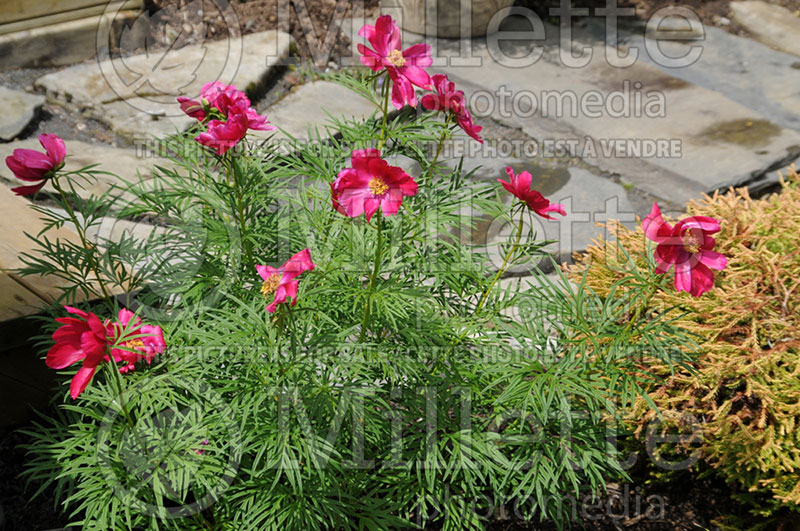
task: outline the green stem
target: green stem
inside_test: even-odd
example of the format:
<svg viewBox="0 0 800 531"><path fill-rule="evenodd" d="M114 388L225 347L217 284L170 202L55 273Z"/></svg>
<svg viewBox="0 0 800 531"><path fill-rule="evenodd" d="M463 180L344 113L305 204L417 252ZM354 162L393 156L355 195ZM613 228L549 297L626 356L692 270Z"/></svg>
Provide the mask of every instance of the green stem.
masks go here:
<svg viewBox="0 0 800 531"><path fill-rule="evenodd" d="M110 361L104 364L111 375L110 381L113 381L116 393L116 401L118 401L123 414L129 426L133 433L137 443L138 443L143 455L147 454L148 450L135 427L135 423L127 407L127 402L123 399L124 391L124 385L116 363L110 359Z"/></svg>
<svg viewBox="0 0 800 531"><path fill-rule="evenodd" d="M475 310L475 315L481 310L489 295L489 294L496 283L500 278L504 272L521 239L524 223L525 208L520 209L520 219L515 240L508 252L500 268L480 300L478 305Z"/></svg>
<svg viewBox="0 0 800 531"><path fill-rule="evenodd" d="M440 155L442 151L444 142L447 136L448 128L451 121L451 116L452 115L448 114L444 124L445 129L440 136L438 143L436 152L425 178L428 179L432 176L435 167L438 161Z"/></svg>
<svg viewBox="0 0 800 531"><path fill-rule="evenodd" d="M88 242L83 225L79 222L75 213L56 177L52 181L54 187L58 192L62 202L75 227L83 247L88 253L89 264L94 274L101 289L102 294L110 308L114 308L111 297L103 279L99 272L99 268L94 255L94 246Z"/></svg>
<svg viewBox="0 0 800 531"><path fill-rule="evenodd" d="M370 305L374 287L377 278L380 272L380 268L382 259L383 245L382 231L383 227L382 212L378 210L377 227L377 243L372 274L370 276L365 305L362 320L359 342L363 342L365 337L370 314Z"/></svg>
<svg viewBox="0 0 800 531"><path fill-rule="evenodd" d="M383 93L383 99L382 112L383 114L380 140L378 146L378 150L382 150L388 135L387 127L388 111L389 89L390 79L387 73L382 87Z"/></svg>
<svg viewBox="0 0 800 531"><path fill-rule="evenodd" d="M246 222L244 214L243 191L241 187L240 176L241 170L233 154L228 151L228 182L230 183L231 172L233 175L233 183L236 195L237 220L238 220L241 237L249 267L251 270L255 268L252 252L252 245L248 237Z"/></svg>

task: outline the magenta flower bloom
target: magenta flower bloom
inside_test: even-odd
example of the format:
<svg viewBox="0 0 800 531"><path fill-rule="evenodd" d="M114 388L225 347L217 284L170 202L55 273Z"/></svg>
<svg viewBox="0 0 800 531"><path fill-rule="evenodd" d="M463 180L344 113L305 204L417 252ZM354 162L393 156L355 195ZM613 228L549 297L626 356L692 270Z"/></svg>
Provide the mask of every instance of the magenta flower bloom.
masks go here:
<svg viewBox="0 0 800 531"><path fill-rule="evenodd" d="M71 397L75 399L81 394L91 380L97 368L104 360L107 348L107 337L106 328L97 315L64 305L66 311L79 317L59 317L55 320L63 325L53 333L52 337L55 343L49 350L46 357L46 366L55 369L63 369L79 361L83 362L81 367L71 381L70 392Z"/></svg>
<svg viewBox="0 0 800 531"><path fill-rule="evenodd" d="M366 38L372 44L372 49L362 44L358 44L358 50L362 54L361 62L375 72L385 69L393 82L392 93L392 103L397 109L401 109L406 103L415 107L417 102L413 85L429 90L431 82L430 76L424 69L432 64L429 45L420 43L403 50L401 31L395 21L388 15L382 15L377 20L375 26L365 25L359 30L359 35Z"/></svg>
<svg viewBox="0 0 800 531"><path fill-rule="evenodd" d="M12 155L6 158L6 164L16 177L24 181L37 182L37 184L13 188L12 191L21 196L31 195L41 189L49 178L53 176L57 170L63 166L66 153L65 145L62 139L54 134L41 134L38 139L45 151L45 153L29 149L15 149Z"/></svg>
<svg viewBox="0 0 800 531"><path fill-rule="evenodd" d="M449 81L446 75L440 74L436 74L431 77L436 94L425 94L421 99L422 106L428 110L447 111L452 112L459 126L471 137L477 141L483 143L479 133L483 127L473 124L471 116L466 106L466 102L464 92L460 90L456 91L454 83Z"/></svg>
<svg viewBox="0 0 800 531"><path fill-rule="evenodd" d="M714 250L715 240L711 235L721 230L719 220L704 216L693 216L678 221L674 227L664 221L658 206L655 202L651 211L643 221L643 229L647 238L658 243L653 255L657 263L656 272L664 275L673 265L675 269L675 287L677 291L685 291L697 297L713 288L713 274L711 270L723 270L727 264L727 258Z"/></svg>
<svg viewBox="0 0 800 531"><path fill-rule="evenodd" d="M531 188L532 175L526 171L521 172L519 175L515 176L512 167L506 167L505 171L509 177L509 182L498 179L502 186L509 192L527 204L527 206L540 216L550 220L555 219L548 214L552 212L565 216L566 213L562 204L552 203L539 192Z"/></svg>
<svg viewBox="0 0 800 531"><path fill-rule="evenodd" d="M242 113L246 115L249 129L260 130L273 130L277 128L269 123L266 116L259 115L256 110L251 107L251 103L248 97L234 86L216 82L206 84L202 87L199 101L184 97L177 98L182 111L201 122L207 118L212 109L227 119L232 112Z"/></svg>
<svg viewBox="0 0 800 531"><path fill-rule="evenodd" d="M311 258L309 249L304 249L291 257L278 269L263 265L257 265L256 268L263 281L260 291L266 297L275 294L272 302L266 306L266 312L275 313L277 305L285 303L287 298L291 298L291 306L296 305L299 282L296 278L304 272L314 270L315 266Z"/></svg>
<svg viewBox="0 0 800 531"><path fill-rule="evenodd" d="M399 167L391 166L382 158L379 150L375 149L353 150L351 157L352 167L344 169L337 174L337 179L331 184L332 200L335 209L346 216L357 217L364 213L368 222L380 207L386 217L396 214L405 196L412 196L417 193L418 185L410 176Z"/></svg>
<svg viewBox="0 0 800 531"><path fill-rule="evenodd" d="M166 346L160 326L143 325L140 319L132 312L124 308L119 311L117 322L106 325L109 338L117 347L111 349L111 358L116 362L127 362L118 369L122 374L134 369L137 362L145 360L149 365L156 355L162 353ZM128 329L130 322L135 318L132 328Z"/></svg>
<svg viewBox="0 0 800 531"><path fill-rule="evenodd" d="M244 138L248 129L248 116L243 112L234 111L229 114L225 122L213 118L208 125L208 130L198 135L195 140L201 144L214 149L218 155L222 155Z"/></svg>

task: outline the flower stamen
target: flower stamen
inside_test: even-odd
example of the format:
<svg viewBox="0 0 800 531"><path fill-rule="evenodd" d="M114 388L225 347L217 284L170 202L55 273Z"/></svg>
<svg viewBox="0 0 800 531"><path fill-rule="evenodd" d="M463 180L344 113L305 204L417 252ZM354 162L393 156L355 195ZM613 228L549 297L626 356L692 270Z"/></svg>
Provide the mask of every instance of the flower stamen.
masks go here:
<svg viewBox="0 0 800 531"><path fill-rule="evenodd" d="M260 291L263 296L267 297L276 291L280 284L281 274L275 273L267 278L262 284Z"/></svg>
<svg viewBox="0 0 800 531"><path fill-rule="evenodd" d="M388 54L388 59L390 63L396 67L401 67L406 64L406 60L403 55L402 51L395 49Z"/></svg>
<svg viewBox="0 0 800 531"><path fill-rule="evenodd" d="M389 189L389 186L381 179L377 177L374 177L369 181L368 186L370 190L374 195L379 197L385 195Z"/></svg>
<svg viewBox="0 0 800 531"><path fill-rule="evenodd" d="M683 247L685 251L691 254L695 254L699 252L701 248L701 244L700 239L690 231L683 236Z"/></svg>
<svg viewBox="0 0 800 531"><path fill-rule="evenodd" d="M125 342L124 347L131 350L141 350L145 349L145 343L140 339L134 339Z"/></svg>

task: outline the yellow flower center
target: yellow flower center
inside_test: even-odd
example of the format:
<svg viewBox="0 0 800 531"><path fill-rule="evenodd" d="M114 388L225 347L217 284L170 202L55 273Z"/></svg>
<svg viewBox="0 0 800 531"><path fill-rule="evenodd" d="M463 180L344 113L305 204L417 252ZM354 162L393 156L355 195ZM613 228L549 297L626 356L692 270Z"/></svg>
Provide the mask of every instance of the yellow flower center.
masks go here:
<svg viewBox="0 0 800 531"><path fill-rule="evenodd" d="M700 238L691 231L689 231L684 234L683 239L683 247L687 252L691 254L695 254L700 251L701 245Z"/></svg>
<svg viewBox="0 0 800 531"><path fill-rule="evenodd" d="M396 67L401 67L406 64L406 60L403 56L402 51L395 49L390 52L388 56L388 60Z"/></svg>
<svg viewBox="0 0 800 531"><path fill-rule="evenodd" d="M125 347L132 350L138 350L145 349L145 345L143 341L140 339L134 339L126 342L125 343Z"/></svg>
<svg viewBox="0 0 800 531"><path fill-rule="evenodd" d="M260 289L260 291L264 297L268 297L268 296L276 291L280 284L281 277L282 275L278 273L274 273L267 278L263 283Z"/></svg>
<svg viewBox="0 0 800 531"><path fill-rule="evenodd" d="M382 196L389 190L389 186L381 179L377 177L374 177L369 181L368 186L373 194L376 196Z"/></svg>

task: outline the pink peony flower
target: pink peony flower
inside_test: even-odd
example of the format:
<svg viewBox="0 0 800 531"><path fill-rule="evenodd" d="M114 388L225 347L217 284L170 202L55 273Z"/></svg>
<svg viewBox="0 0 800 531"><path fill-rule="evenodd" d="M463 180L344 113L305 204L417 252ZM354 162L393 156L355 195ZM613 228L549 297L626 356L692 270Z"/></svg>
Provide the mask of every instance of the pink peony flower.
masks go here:
<svg viewBox="0 0 800 531"><path fill-rule="evenodd" d="M73 399L77 398L83 391L91 380L97 368L104 360L108 344L106 328L99 318L94 313L88 313L72 307L64 306L66 311L79 317L59 317L55 320L63 325L53 333L52 337L55 343L49 350L46 357L46 366L55 369L63 369L79 361L83 362L81 367L73 378L70 387L70 394Z"/></svg>
<svg viewBox="0 0 800 531"><path fill-rule="evenodd" d="M208 113L213 109L226 118L233 112L243 113L247 117L249 129L270 131L277 128L269 123L266 116L259 115L256 110L251 107L251 103L248 97L234 86L216 82L204 84L201 90L201 102L184 97L177 98L182 111L191 117L195 118L202 122L208 117Z"/></svg>
<svg viewBox="0 0 800 531"><path fill-rule="evenodd" d="M391 166L382 158L379 150L375 149L353 150L351 157L352 168L346 168L339 172L335 181L331 184L332 200L335 209L346 216L357 217L364 213L368 222L380 207L386 217L396 214L405 196L414 196L417 192L417 182L399 167Z"/></svg>
<svg viewBox="0 0 800 531"><path fill-rule="evenodd" d="M713 288L713 276L712 269L721 270L727 266L727 258L714 250L715 240L710 235L720 231L720 224L718 220L704 216L692 216L679 221L672 227L663 220L658 205L654 203L651 212L643 221L643 229L647 238L657 243L654 256L657 263L656 272L664 275L673 265L675 269L675 287L677 291L685 291L697 297Z"/></svg>
<svg viewBox="0 0 800 531"><path fill-rule="evenodd" d="M275 293L274 300L265 308L268 313L275 313L278 304L282 304L286 302L287 297L291 298L291 306L296 305L299 282L295 278L304 272L314 270L315 265L312 261L309 249L304 249L291 257L278 269L263 265L257 265L256 268L263 281L260 291L266 298Z"/></svg>
<svg viewBox="0 0 800 531"><path fill-rule="evenodd" d="M156 355L162 353L166 346L160 326L143 325L140 319L132 312L124 308L119 311L117 323L106 324L109 339L117 346L111 350L111 358L116 362L127 362L118 369L122 374L134 369L137 362L143 360L150 364ZM130 321L135 318L132 328L128 329ZM125 333L124 337L120 336Z"/></svg>
<svg viewBox="0 0 800 531"><path fill-rule="evenodd" d="M33 182L39 181L37 184L13 188L12 191L21 196L30 195L41 189L47 180L53 176L57 170L63 166L66 153L65 145L62 139L54 134L41 134L38 139L45 151L44 153L29 149L15 149L12 155L6 158L6 164L16 177L24 181Z"/></svg>
<svg viewBox="0 0 800 531"><path fill-rule="evenodd" d="M208 130L198 135L195 140L201 144L215 149L217 155L222 155L244 138L248 129L248 117L244 112L240 112L234 110L228 116L225 122L213 118L208 125Z"/></svg>
<svg viewBox="0 0 800 531"><path fill-rule="evenodd" d="M509 192L527 204L527 206L540 216L549 219L556 219L548 214L552 212L558 213L564 216L566 213L562 204L552 203L539 192L530 188L532 177L529 172L524 171L515 177L512 167L506 167L505 171L509 177L509 182L498 179L502 186Z"/></svg>
<svg viewBox="0 0 800 531"><path fill-rule="evenodd" d="M422 43L413 45L405 50L401 50L401 30L393 19L388 15L382 15L377 20L375 26L365 25L359 30L359 35L366 38L372 44L372 49L362 44L358 44L358 50L362 54L361 63L376 72L386 69L393 83L391 98L393 105L399 110L407 103L412 106L416 106L417 101L413 85L426 89L430 88L430 75L423 69L433 64L430 55L430 46Z"/></svg>
<svg viewBox="0 0 800 531"><path fill-rule="evenodd" d="M220 82L216 81L210 83L206 83L201 89L199 101L184 97L177 98L182 111L188 115L201 121L207 117L208 111L215 109L225 117L228 115L228 108L235 103L239 101L246 101L246 105L250 107L250 102L245 94L232 85L226 85Z"/></svg>
<svg viewBox="0 0 800 531"><path fill-rule="evenodd" d="M479 134L483 127L473 124L471 116L466 106L466 102L464 92L460 90L456 91L454 83L449 81L446 75L440 74L436 74L432 76L433 84L436 94L425 94L421 99L422 106L428 110L447 111L452 112L459 126L471 137L479 142L484 143Z"/></svg>

